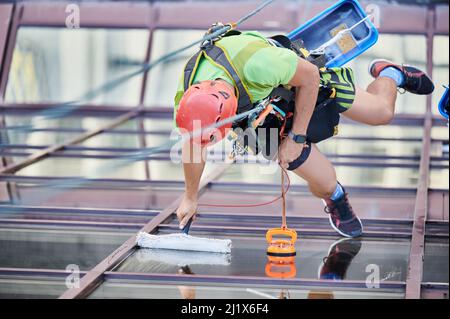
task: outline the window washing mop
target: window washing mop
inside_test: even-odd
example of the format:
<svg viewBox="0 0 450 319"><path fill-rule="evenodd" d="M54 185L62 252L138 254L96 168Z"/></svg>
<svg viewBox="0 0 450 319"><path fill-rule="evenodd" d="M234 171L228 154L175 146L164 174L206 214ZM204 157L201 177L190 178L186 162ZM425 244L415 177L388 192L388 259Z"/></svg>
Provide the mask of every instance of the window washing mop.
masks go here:
<svg viewBox="0 0 450 319"><path fill-rule="evenodd" d="M192 222L192 218L181 232L181 233L170 234L166 235L154 235L141 232L137 235L137 245L143 248L163 249L170 250L186 251L205 252L225 254L231 254L232 243L231 240L227 240L204 238L196 237L188 235Z"/></svg>
<svg viewBox="0 0 450 319"><path fill-rule="evenodd" d="M153 249L141 249L136 252L136 259L142 264L151 262L154 263L173 265L179 267L198 265L207 265L228 266L231 262L231 254L212 253L208 252L177 250Z"/></svg>

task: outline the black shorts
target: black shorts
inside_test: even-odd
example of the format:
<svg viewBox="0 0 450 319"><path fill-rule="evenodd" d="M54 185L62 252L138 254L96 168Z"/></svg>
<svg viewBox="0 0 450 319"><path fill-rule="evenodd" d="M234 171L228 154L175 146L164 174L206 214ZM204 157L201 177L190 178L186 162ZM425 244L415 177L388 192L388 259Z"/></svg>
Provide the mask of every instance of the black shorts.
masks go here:
<svg viewBox="0 0 450 319"><path fill-rule="evenodd" d="M330 138L338 134L338 127L340 119L340 113L344 112L351 108L355 97L355 88L353 72L350 68L329 68L321 71L321 87L316 106L308 127L307 134L308 138L307 143L309 147L304 149L300 157L290 164L289 170L294 170L301 166L308 158L311 152L311 144L316 144L322 141ZM283 121L279 119L274 115L270 114L266 119L264 123L257 131L256 138L259 142L251 141L246 144L257 153L263 151L264 157L271 160L275 157L278 146L280 142L279 131L283 125ZM287 102L282 101L274 103L287 114L295 112L295 101ZM272 127L278 130L278 138L270 138L269 132ZM292 127L292 117L286 121L285 133L288 133ZM334 91L334 99L330 97Z"/></svg>

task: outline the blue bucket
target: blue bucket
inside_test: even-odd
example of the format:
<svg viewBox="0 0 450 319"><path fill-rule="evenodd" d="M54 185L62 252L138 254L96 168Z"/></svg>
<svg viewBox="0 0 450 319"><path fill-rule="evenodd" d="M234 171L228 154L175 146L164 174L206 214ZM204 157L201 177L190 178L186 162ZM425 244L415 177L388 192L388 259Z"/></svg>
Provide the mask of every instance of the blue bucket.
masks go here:
<svg viewBox="0 0 450 319"><path fill-rule="evenodd" d="M449 117L449 113L448 115L449 109L449 88L447 87L441 100L439 104L439 110L442 116L446 118L448 121Z"/></svg>
<svg viewBox="0 0 450 319"><path fill-rule="evenodd" d="M324 51L327 63L326 67L341 67L370 48L377 42L379 34L376 27L374 26L361 6L356 0L342 0L337 3L287 35L293 42L298 41L303 41L303 45L310 51L314 51L334 38L338 32L344 29L354 28L339 40L327 47Z"/></svg>

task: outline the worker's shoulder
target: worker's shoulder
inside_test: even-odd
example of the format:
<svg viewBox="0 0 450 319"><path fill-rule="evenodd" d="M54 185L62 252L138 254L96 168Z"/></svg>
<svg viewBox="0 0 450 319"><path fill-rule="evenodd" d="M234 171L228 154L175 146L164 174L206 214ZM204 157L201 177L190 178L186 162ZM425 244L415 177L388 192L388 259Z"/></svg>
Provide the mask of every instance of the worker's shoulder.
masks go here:
<svg viewBox="0 0 450 319"><path fill-rule="evenodd" d="M232 36L225 37L219 41L223 43L238 42L250 42L259 41L267 43L269 46L269 43L266 37L259 32L257 31L244 31L239 34Z"/></svg>

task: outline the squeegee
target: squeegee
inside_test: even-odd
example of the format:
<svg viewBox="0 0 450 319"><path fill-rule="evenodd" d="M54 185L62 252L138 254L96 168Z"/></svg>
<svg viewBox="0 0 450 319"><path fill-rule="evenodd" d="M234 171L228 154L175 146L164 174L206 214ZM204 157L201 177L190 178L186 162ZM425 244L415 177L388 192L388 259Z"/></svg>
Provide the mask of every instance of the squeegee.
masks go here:
<svg viewBox="0 0 450 319"><path fill-rule="evenodd" d="M138 233L136 240L137 245L143 248L164 249L169 250L192 251L227 254L231 254L232 240L226 240L207 238L201 238L188 235L192 221L192 218L181 232L182 233L177 233L165 235L154 235L143 232Z"/></svg>

